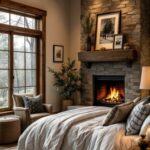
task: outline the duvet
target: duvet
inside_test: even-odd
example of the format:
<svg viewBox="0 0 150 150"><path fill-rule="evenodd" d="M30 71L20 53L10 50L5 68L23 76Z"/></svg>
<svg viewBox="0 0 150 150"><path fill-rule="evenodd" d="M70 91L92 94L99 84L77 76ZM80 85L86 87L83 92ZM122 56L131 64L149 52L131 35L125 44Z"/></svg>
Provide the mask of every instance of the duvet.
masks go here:
<svg viewBox="0 0 150 150"><path fill-rule="evenodd" d="M108 126L102 126L103 121L110 108L106 107L96 107L92 106L90 107L85 107L77 109L67 111L45 117L40 119L29 126L23 133L20 137L18 143L18 150L135 150L139 150L136 140L137 136L125 136L125 123L120 123Z"/></svg>

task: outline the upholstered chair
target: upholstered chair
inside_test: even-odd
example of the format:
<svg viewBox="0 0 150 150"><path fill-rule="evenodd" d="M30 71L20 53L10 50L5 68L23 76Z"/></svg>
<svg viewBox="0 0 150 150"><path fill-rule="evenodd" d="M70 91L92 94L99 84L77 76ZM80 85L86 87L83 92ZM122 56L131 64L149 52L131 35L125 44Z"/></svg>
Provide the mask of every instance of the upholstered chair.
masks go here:
<svg viewBox="0 0 150 150"><path fill-rule="evenodd" d="M24 102L23 100L23 96L27 96L31 97L34 95L28 94L23 94L21 95L15 94L12 95L13 99L14 107L13 106L14 114L20 117L21 123L21 129L22 131L29 125L35 121L41 118L42 117L48 116L48 115L52 114L52 105L50 104L42 104L44 112L36 113L31 113L29 109L30 108L25 108Z"/></svg>

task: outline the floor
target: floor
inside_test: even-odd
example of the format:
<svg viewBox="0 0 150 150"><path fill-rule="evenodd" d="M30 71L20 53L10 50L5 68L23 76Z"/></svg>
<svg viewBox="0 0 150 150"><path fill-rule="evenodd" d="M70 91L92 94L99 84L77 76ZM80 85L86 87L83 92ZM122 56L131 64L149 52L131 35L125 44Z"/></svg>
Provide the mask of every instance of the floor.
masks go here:
<svg viewBox="0 0 150 150"><path fill-rule="evenodd" d="M7 145L0 145L0 150L17 150L17 144L15 143Z"/></svg>

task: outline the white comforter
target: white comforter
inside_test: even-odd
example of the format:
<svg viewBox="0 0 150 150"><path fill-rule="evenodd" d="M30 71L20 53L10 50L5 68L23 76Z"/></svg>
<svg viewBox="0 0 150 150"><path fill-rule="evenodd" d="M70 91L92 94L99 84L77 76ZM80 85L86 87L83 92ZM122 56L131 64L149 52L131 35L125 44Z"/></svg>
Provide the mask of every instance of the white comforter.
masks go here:
<svg viewBox="0 0 150 150"><path fill-rule="evenodd" d="M138 148L136 147L135 138L127 138L124 134L124 124L117 124L104 127L102 126L102 122L104 118L110 109L106 107L83 107L85 108L76 109L67 111L53 115L40 119L32 124L24 131L19 140L18 145L18 150L129 150L133 149L137 150Z"/></svg>

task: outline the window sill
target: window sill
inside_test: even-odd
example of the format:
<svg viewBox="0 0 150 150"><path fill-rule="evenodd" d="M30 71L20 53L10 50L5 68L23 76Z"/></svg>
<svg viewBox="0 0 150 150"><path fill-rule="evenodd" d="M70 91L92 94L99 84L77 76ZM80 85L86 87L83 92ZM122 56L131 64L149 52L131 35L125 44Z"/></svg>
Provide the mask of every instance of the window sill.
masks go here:
<svg viewBox="0 0 150 150"><path fill-rule="evenodd" d="M6 111L0 112L0 116L8 115L13 114L13 113L12 109L11 111Z"/></svg>

